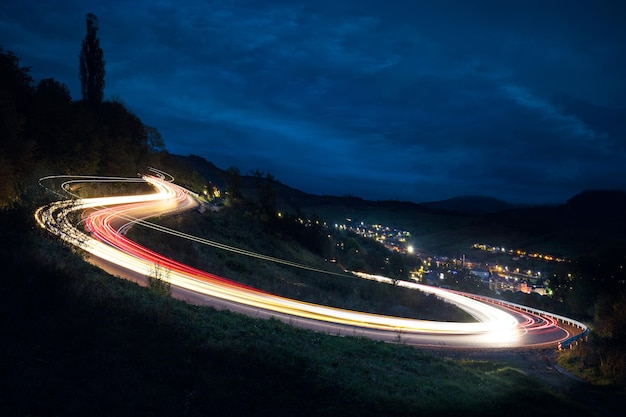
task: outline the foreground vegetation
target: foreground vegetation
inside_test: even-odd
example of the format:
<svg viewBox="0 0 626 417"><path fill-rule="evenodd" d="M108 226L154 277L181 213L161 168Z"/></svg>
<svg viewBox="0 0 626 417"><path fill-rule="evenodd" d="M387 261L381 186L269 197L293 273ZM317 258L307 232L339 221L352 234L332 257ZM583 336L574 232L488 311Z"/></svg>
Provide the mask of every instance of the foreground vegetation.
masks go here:
<svg viewBox="0 0 626 417"><path fill-rule="evenodd" d="M386 344L359 338L331 336L293 328L275 320L261 320L189 305L111 276L83 262L80 256L33 228L28 213L2 213L1 223L3 234L2 260L5 272L0 282L0 315L6 325L0 355L2 367L0 406L1 415L241 415L339 415L354 416L448 415L461 412L465 415L551 415L579 410L580 404L506 364L441 359L411 347Z"/></svg>

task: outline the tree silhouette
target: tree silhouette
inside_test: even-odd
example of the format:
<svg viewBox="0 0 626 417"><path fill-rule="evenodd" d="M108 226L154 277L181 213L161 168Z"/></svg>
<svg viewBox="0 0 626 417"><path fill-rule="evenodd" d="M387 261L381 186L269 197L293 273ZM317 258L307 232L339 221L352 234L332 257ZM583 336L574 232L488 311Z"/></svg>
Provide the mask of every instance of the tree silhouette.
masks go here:
<svg viewBox="0 0 626 417"><path fill-rule="evenodd" d="M14 200L17 196L17 182L29 172L32 153L32 141L24 140L24 129L26 122L25 114L28 110L32 93L32 78L30 74L30 68L21 66L18 57L11 51L6 51L0 45L0 179L0 207Z"/></svg>
<svg viewBox="0 0 626 417"><path fill-rule="evenodd" d="M270 173L264 173L257 168L256 170L251 170L250 174L254 177L258 195L258 199L262 212L263 218L270 218L267 216L275 215L277 202L277 192L273 186L274 180L274 176Z"/></svg>
<svg viewBox="0 0 626 417"><path fill-rule="evenodd" d="M228 198L231 202L239 199L242 197L241 188L241 177L239 169L233 166L230 166L227 171L227 190Z"/></svg>
<svg viewBox="0 0 626 417"><path fill-rule="evenodd" d="M80 60L80 73L82 100L94 107L101 103L103 99L104 81L105 70L103 56L103 52L100 47L99 40L97 36L98 24L98 19L94 14L90 13L86 15L86 21L87 33L82 42L82 48L79 56Z"/></svg>

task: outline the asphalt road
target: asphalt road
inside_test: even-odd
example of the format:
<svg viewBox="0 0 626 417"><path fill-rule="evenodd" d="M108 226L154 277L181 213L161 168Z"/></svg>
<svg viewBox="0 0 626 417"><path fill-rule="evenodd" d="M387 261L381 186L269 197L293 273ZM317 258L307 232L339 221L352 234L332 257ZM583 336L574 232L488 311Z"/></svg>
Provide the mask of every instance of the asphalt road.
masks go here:
<svg viewBox="0 0 626 417"><path fill-rule="evenodd" d="M101 267L111 274L145 284L147 276L156 264L168 271L168 279L172 285L173 296L194 304L210 306L219 309L225 309L260 318L274 317L292 325L334 335L366 337L379 340L433 348L473 348L488 349L553 346L572 335L573 327L563 326L550 314L513 305L503 305L495 300L485 299L475 300L471 295L405 282L401 284L422 291L431 292L472 314L478 321L474 323L458 323L417 320L344 310L327 306L316 305L269 294L184 265L153 252L127 239L123 234L128 227L150 216L191 209L197 206L197 201L182 188L156 177L143 177L155 187L156 192L148 195L98 198L81 200L77 203L58 202L38 210L35 215L40 225L63 239L84 249L89 253L89 261ZM84 234L70 220L77 211L84 213L84 224L90 234ZM392 282L387 278L357 274L365 279L376 279L386 286Z"/></svg>

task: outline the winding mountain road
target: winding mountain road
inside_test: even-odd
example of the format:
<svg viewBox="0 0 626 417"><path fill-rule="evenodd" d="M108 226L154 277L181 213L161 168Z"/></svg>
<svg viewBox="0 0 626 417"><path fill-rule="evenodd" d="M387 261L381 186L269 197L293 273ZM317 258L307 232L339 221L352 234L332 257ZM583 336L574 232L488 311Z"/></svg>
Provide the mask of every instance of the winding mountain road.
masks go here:
<svg viewBox="0 0 626 417"><path fill-rule="evenodd" d="M155 192L138 195L90 198L75 198L54 202L35 211L35 219L41 227L89 253L92 261L117 275L134 280L141 280L158 270L167 271L166 277L173 287L173 295L193 303L228 309L257 317L275 317L293 325L332 334L362 336L380 340L400 342L417 346L463 348L554 347L587 329L582 323L545 312L493 299L402 281L395 283L415 290L429 293L456 305L473 316L477 321L470 323L440 322L388 316L318 305L274 295L183 264L148 249L127 238L124 231L138 223L174 235L247 255L309 269L309 267L227 246L160 226L146 221L149 217L195 208L199 204L196 196L174 183L166 174L155 170L155 174L132 179L115 178L50 176L40 179L41 185L61 181L61 189L70 194L73 184L90 182L143 181L151 185ZM383 285L394 284L390 278L353 272L357 277L378 281Z"/></svg>

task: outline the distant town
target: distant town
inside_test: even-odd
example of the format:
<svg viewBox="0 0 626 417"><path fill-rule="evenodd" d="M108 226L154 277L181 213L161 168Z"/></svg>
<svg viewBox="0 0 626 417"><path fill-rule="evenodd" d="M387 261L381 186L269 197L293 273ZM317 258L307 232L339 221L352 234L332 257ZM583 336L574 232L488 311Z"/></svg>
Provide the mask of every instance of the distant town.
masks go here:
<svg viewBox="0 0 626 417"><path fill-rule="evenodd" d="M423 261L423 265L418 269L410 272L410 278L418 282L430 285L443 286L447 273L454 273L459 268L467 268L470 274L478 278L492 290L498 293L505 291L529 293L536 293L542 295L551 295L551 289L545 285L547 276L546 271L529 269L525 270L501 263L495 264L473 261L462 255L461 260L432 254L418 253L415 247L410 243L411 232L380 224L368 224L348 218L344 224L334 224L336 229L350 231L362 237L373 239L382 244L389 250L409 255L419 256ZM544 261L548 263L566 261L562 257L534 252L529 253L519 249L507 249L501 246L482 243L474 243L469 249L510 255L513 262L526 258Z"/></svg>
<svg viewBox="0 0 626 417"><path fill-rule="evenodd" d="M411 244L411 232L381 224L370 224L347 217L343 224L334 223L335 229L354 233L361 237L377 241L391 251L407 255L415 255L423 261L420 268L409 272L409 278L420 283L436 286L446 286L445 279L448 274L456 274L461 268L466 268L471 275L478 278L494 292L499 293L505 291L551 295L548 283L546 270L532 269L523 270L516 266L508 265L499 262L495 264L470 260L465 254L459 259L433 254L428 254L421 252ZM475 243L467 250L481 251L497 254L507 254L513 262L525 259L532 259L545 262L547 267L549 263L564 262L564 258L550 254L544 254L536 252L529 252L519 249L507 249L503 246L483 243ZM212 204L200 207L203 212L207 206L214 210L218 210L223 197L220 190L211 183L203 192L205 199ZM301 224L310 223L312 220L297 218ZM324 226L328 226L324 221Z"/></svg>

